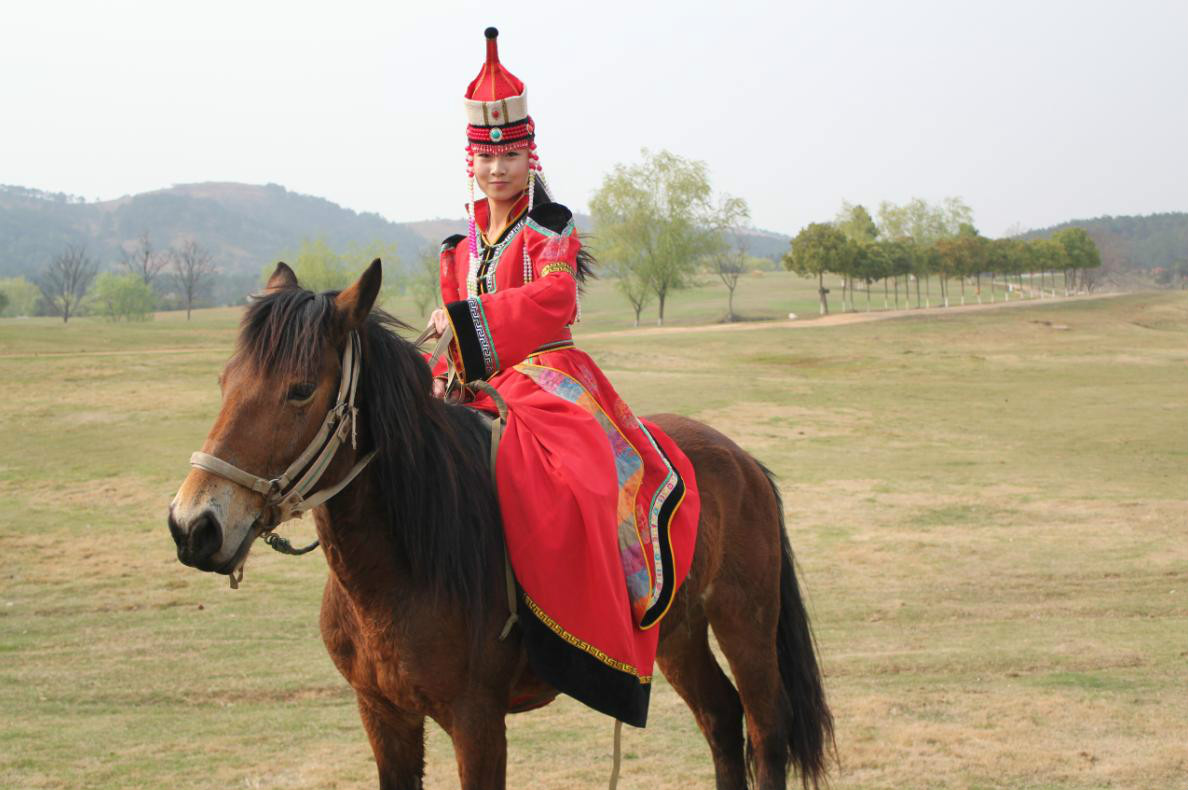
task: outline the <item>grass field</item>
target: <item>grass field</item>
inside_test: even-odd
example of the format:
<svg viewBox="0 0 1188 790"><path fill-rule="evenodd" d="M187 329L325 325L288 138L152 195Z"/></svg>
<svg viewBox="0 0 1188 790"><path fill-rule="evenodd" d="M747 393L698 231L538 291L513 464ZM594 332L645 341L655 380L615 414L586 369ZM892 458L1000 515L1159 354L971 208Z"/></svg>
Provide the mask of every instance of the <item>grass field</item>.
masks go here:
<svg viewBox="0 0 1188 790"><path fill-rule="evenodd" d="M630 325L630 315L605 282L591 287L578 337L638 412L676 411L704 419L735 438L779 474L839 731L834 788L1187 788L1188 767L1188 293L1161 293L805 329L757 323L738 333L706 325L724 314L725 290L711 284L673 300L669 323L692 328L668 334L607 333ZM374 768L351 694L323 651L315 622L326 567L319 554L290 559L256 548L241 589L178 565L164 521L165 508L219 407L216 375L234 340L237 311L224 308L129 325L42 319L0 321L0 557L0 788L373 788ZM611 722L563 698L545 710L510 718L509 787L603 787L609 770ZM646 731L625 730L624 788L712 787L709 752L682 701L660 680ZM770 273L744 279L735 305L750 319L815 314L813 284ZM428 788L457 786L449 739L435 729L429 734ZM284 527L295 542L312 534L308 523Z"/></svg>

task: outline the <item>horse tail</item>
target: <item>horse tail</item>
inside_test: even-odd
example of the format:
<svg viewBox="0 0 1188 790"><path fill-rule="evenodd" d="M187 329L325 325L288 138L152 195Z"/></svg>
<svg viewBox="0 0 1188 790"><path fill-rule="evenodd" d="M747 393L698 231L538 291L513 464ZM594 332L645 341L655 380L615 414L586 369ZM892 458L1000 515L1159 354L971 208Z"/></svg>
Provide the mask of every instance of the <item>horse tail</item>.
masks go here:
<svg viewBox="0 0 1188 790"><path fill-rule="evenodd" d="M795 573L795 562L785 525L782 500L772 472L760 463L775 498L779 517L781 550L780 587L780 608L776 637L777 657L782 689L780 704L787 739L788 761L799 770L804 788L817 787L825 777L830 754L836 755L833 716L827 704L812 631Z"/></svg>

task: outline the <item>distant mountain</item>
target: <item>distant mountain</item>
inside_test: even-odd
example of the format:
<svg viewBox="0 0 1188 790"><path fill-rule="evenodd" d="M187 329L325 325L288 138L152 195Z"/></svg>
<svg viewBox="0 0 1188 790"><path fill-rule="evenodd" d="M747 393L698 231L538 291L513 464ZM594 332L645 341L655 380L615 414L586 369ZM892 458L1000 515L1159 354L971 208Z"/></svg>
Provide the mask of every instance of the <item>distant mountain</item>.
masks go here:
<svg viewBox="0 0 1188 790"><path fill-rule="evenodd" d="M119 262L121 245L129 244L147 230L155 247L162 248L191 237L213 253L215 263L227 274L254 277L283 251L296 249L303 238L324 238L333 249L344 249L352 243L395 242L406 267L427 243L417 232L372 213L358 213L321 198L291 192L280 186L213 182L183 185L108 201L88 203L64 194L0 185L0 276L32 275L68 243L85 243L90 254L106 266Z"/></svg>
<svg viewBox="0 0 1188 790"><path fill-rule="evenodd" d="M262 269L286 251L295 250L303 239L324 238L331 248L341 250L352 244L396 243L403 267L409 267L424 248L437 246L444 237L465 231L465 218L394 223L374 213L358 213L324 199L292 192L277 184L257 185L222 182L207 182L181 185L107 201L89 202L73 196L17 186L0 186L0 277L36 274L68 244L85 244L90 255L105 268L114 268L121 259L121 248L131 248L135 240L147 230L154 246L160 250L192 237L211 252L215 263L227 278L229 292L247 291L254 285ZM750 255L779 259L788 248L790 236L756 229L748 233ZM593 224L589 215L578 213L574 217L580 231L590 236Z"/></svg>
<svg viewBox="0 0 1188 790"><path fill-rule="evenodd" d="M1084 228L1097 244L1102 254L1105 267L1119 270L1166 268L1173 264L1188 260L1188 212L1172 212L1138 216L1108 216L1084 220L1074 220L1047 228L1029 231L1019 237L1028 240L1049 237L1058 230L1070 227Z"/></svg>

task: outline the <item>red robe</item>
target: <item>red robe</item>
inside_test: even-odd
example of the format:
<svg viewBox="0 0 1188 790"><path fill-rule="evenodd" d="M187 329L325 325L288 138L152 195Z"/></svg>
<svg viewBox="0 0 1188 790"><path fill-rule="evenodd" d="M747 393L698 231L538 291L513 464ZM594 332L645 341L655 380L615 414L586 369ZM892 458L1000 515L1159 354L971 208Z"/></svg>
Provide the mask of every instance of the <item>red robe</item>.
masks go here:
<svg viewBox="0 0 1188 790"><path fill-rule="evenodd" d="M655 426L637 419L590 357L574 346L569 326L577 317L579 240L568 209L548 202L527 213L525 195L510 227L489 245L480 239L479 294L467 298L469 254L465 237L448 238L441 251L441 293L456 337L450 348L463 380L487 379L507 401L509 416L496 461L496 482L510 560L523 594L521 622L533 670L544 680L590 706L636 726L644 726L660 622L691 565L699 508L693 469L685 454ZM475 205L478 228L488 226L486 201ZM474 408L495 410L488 396L474 400ZM525 285L524 245L533 273Z"/></svg>

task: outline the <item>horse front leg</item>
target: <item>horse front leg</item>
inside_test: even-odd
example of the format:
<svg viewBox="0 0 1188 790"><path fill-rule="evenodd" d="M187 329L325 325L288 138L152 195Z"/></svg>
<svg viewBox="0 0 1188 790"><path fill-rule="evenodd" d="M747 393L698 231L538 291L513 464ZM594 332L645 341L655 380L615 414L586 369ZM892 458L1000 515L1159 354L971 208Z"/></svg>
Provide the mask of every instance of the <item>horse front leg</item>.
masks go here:
<svg viewBox="0 0 1188 790"><path fill-rule="evenodd" d="M419 790L423 787L424 765L424 716L401 710L384 701L357 694L358 705L361 718L376 760L380 790Z"/></svg>
<svg viewBox="0 0 1188 790"><path fill-rule="evenodd" d="M507 748L505 718L506 712L504 707L470 701L460 710L456 710L450 721L449 731L453 744L458 765L461 790L504 790L506 779Z"/></svg>

